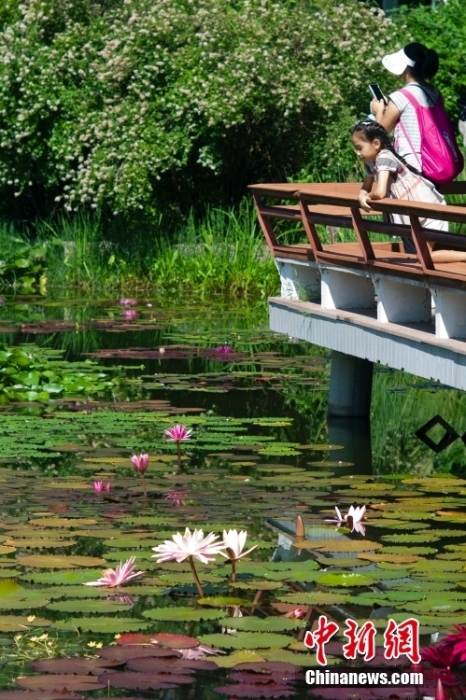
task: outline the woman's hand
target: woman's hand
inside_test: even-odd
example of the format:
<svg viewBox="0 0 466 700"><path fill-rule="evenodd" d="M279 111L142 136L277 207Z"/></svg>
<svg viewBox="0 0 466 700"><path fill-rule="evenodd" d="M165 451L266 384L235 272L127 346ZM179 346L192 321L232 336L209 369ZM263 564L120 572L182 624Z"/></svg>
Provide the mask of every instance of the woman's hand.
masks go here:
<svg viewBox="0 0 466 700"><path fill-rule="evenodd" d="M386 104L383 99L379 100L374 98L370 104L370 109L372 114L374 115L377 122L381 122L380 121L384 113L386 108Z"/></svg>

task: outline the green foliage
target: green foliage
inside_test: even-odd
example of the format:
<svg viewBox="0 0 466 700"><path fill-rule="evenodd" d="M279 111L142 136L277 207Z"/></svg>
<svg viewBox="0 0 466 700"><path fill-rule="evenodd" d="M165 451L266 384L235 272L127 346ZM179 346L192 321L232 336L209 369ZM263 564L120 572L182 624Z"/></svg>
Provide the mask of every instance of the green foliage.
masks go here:
<svg viewBox="0 0 466 700"><path fill-rule="evenodd" d="M266 248L262 234L258 230L256 216L251 206L245 206L236 214L232 211L209 210L204 220L197 224L192 216L178 234L175 245L164 236L155 242L156 248L155 259L152 265L152 278L158 290L169 293L189 291L202 297L221 292L236 296L259 296L264 299L269 295L277 292L278 278L275 265Z"/></svg>
<svg viewBox="0 0 466 700"><path fill-rule="evenodd" d="M455 102L459 96L466 96L466 18L463 0L450 0L445 3L437 3L433 6L402 7L395 16L397 23L406 25L402 28L410 32L406 37L406 41L418 41L437 51L440 59L440 67L434 83L443 93L448 111L454 116L458 116L458 108Z"/></svg>
<svg viewBox="0 0 466 700"><path fill-rule="evenodd" d="M226 205L239 200L249 182L264 179L284 180L304 172L323 177L344 177L353 166L346 127L368 109L367 83L382 74L380 55L399 44L397 28L375 7L352 0L311 0L302 3L274 2L270 0L160 0L121 0L111 3L104 0L9 0L0 17L0 190L5 209L28 215L47 214L57 206L69 211L101 209L137 221L157 220L159 212L187 211L202 204Z"/></svg>
<svg viewBox="0 0 466 700"><path fill-rule="evenodd" d="M61 363L47 359L47 354L44 350L40 351L36 348L27 346L12 348L0 344L0 404L6 404L11 401L48 402L51 398L59 396L87 396L106 389L113 386L106 374L101 372L94 362L88 360L84 363Z"/></svg>
<svg viewBox="0 0 466 700"><path fill-rule="evenodd" d="M0 225L0 248L1 252L0 263L0 287L12 286L21 293L30 293L34 291L44 291L46 283L46 256L48 245L45 241L32 243L28 242L25 238L17 234L12 227L5 224Z"/></svg>

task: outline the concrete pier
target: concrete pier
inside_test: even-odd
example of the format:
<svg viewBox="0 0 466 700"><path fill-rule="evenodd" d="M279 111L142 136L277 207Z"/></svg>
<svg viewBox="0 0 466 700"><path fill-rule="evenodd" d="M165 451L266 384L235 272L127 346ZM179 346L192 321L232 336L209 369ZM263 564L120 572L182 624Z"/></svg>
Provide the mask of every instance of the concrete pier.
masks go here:
<svg viewBox="0 0 466 700"><path fill-rule="evenodd" d="M438 382L457 389L466 390L466 342L450 338L442 338L435 334L435 323L389 323L378 320L376 309L325 309L317 303L273 297L269 301L270 328L274 331L292 336L334 351L335 363L331 382L329 411L335 415L354 416L368 415L368 410L372 372L370 363L378 363ZM438 295L436 301L440 310L437 315L446 314Z"/></svg>
<svg viewBox="0 0 466 700"><path fill-rule="evenodd" d="M368 360L353 356L334 350L332 354L328 412L329 416L352 417L367 417L370 413L373 369L373 363Z"/></svg>

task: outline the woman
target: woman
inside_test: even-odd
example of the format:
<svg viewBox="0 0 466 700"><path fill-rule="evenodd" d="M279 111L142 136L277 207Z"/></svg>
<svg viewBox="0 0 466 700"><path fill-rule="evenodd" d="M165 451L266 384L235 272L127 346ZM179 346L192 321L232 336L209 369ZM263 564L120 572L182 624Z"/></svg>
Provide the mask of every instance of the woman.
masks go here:
<svg viewBox="0 0 466 700"><path fill-rule="evenodd" d="M438 73L439 59L435 50L429 49L420 43L414 42L393 54L386 55L382 60L384 67L392 73L401 77L412 95L423 107L433 107L440 96L440 92L429 81ZM381 100L372 100L371 105L371 110L378 122L390 133L394 128L395 146L396 152L406 160L408 164L422 172L421 137L415 109L412 104L402 91L398 90L389 95L388 104Z"/></svg>
<svg viewBox="0 0 466 700"><path fill-rule="evenodd" d="M371 111L376 121L388 132L394 131L394 150L406 164L422 174L421 135L415 108L401 89L389 94L388 102L374 99L371 103ZM442 99L439 90L429 82L439 70L439 60L437 52L417 42L412 42L397 52L383 57L382 63L387 70L403 79L404 86L423 107L433 108L438 99ZM434 262L463 262L466 258L465 253L451 250L438 250L431 253ZM415 253L414 242L404 238L405 251L409 253ZM425 227L448 230L448 222L437 222Z"/></svg>

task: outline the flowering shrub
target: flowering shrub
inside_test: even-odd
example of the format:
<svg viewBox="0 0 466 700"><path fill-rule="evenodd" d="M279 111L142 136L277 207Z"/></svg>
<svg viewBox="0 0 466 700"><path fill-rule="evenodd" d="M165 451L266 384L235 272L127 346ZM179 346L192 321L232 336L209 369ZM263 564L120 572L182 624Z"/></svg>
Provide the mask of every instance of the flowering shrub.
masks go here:
<svg viewBox="0 0 466 700"><path fill-rule="evenodd" d="M354 0L310 0L300 3L269 0L30 0L6 0L0 13L0 191L6 206L21 205L22 211L44 214L57 205L68 211L101 209L133 216L139 212L155 217L163 208L178 206L185 209L198 202L233 203L241 197L248 182L266 178L282 180L302 172L324 177L346 172L352 162L347 127L368 106L367 84L381 76L380 56L398 45L395 26L378 9ZM390 87L384 70L383 88Z"/></svg>

